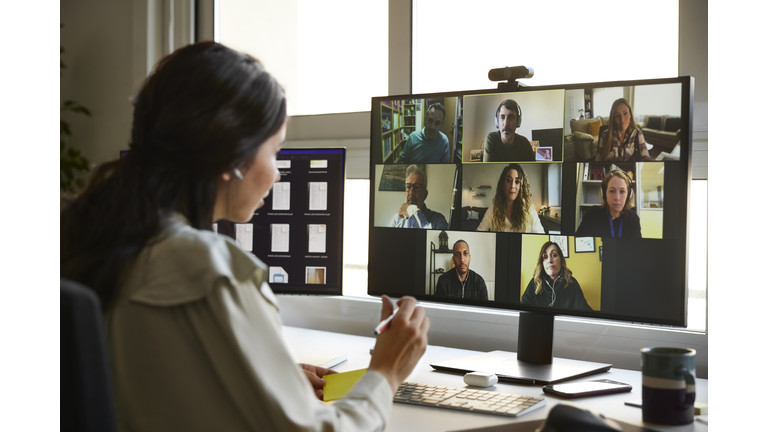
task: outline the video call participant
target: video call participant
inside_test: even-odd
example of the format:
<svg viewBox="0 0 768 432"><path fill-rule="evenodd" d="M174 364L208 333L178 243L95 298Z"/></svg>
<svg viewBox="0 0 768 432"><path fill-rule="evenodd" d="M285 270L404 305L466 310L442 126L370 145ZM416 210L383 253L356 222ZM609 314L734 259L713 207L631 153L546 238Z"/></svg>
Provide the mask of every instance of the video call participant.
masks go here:
<svg viewBox="0 0 768 432"><path fill-rule="evenodd" d="M441 103L433 103L428 109L424 129L411 133L407 140L398 160L398 163L405 164L409 164L450 163L449 141L446 135L440 131L446 116L446 111Z"/></svg>
<svg viewBox="0 0 768 432"><path fill-rule="evenodd" d="M599 139L596 157L596 161L651 161L642 132L637 126L628 102L623 97L615 101L611 108L609 126Z"/></svg>
<svg viewBox="0 0 768 432"><path fill-rule="evenodd" d="M522 119L522 112L517 102L511 99L506 99L497 107L495 121L497 130L488 134L483 145L484 153L483 162L504 162L535 161L535 155L530 142L528 139L516 133L516 129L520 127Z"/></svg>
<svg viewBox="0 0 768 432"><path fill-rule="evenodd" d="M129 155L97 167L85 191L61 212L61 276L89 286L100 296L105 312L118 430L213 430L236 431L275 430L382 430L390 413L394 393L425 351L429 321L412 298L402 297L398 314L377 341L367 372L346 397L329 406L320 401L326 368L295 364L283 336L277 299L267 284L268 267L229 238L211 232L212 224L220 219L246 223L280 177L275 158L286 136L286 99L282 86L253 58L213 42L202 42L179 49L159 61L135 98L131 145ZM383 295L382 319L393 313L393 303Z"/></svg>
<svg viewBox="0 0 768 432"><path fill-rule="evenodd" d="M534 276L526 288L521 300L522 304L535 306L592 310L585 298L582 290L578 282L566 265L565 259L560 248L556 243L547 241L541 248L534 272Z"/></svg>
<svg viewBox="0 0 768 432"><path fill-rule="evenodd" d="M520 164L510 164L503 169L498 181L492 205L486 212L476 231L516 232L533 233L546 233L531 201L530 184Z"/></svg>
<svg viewBox="0 0 768 432"><path fill-rule="evenodd" d="M427 208L425 202L428 195L427 185L428 181L426 173L415 165L410 165L406 170L406 181L405 185L406 191L405 197L406 201L402 204L397 213L390 222L389 227L406 228L439 229L448 229L448 224L444 216L438 212L433 211Z"/></svg>
<svg viewBox="0 0 768 432"><path fill-rule="evenodd" d="M641 238L641 227L639 218L636 212L631 210L634 206L632 196L631 179L622 170L613 170L606 175L601 184L601 194L602 202L600 207L593 207L586 212L576 232L576 236L620 237Z"/></svg>
<svg viewBox="0 0 768 432"><path fill-rule="evenodd" d="M468 244L463 240L458 240L453 247L453 255L452 260L454 268L442 274L438 279L435 292L436 296L478 300L488 300L487 288L484 279L477 273L469 269L471 257Z"/></svg>

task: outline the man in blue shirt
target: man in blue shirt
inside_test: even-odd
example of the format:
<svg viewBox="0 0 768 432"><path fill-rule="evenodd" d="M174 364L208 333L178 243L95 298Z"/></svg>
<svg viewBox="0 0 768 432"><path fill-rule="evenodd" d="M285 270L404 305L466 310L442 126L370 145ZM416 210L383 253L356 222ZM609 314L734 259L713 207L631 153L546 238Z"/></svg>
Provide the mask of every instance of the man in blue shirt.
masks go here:
<svg viewBox="0 0 768 432"><path fill-rule="evenodd" d="M424 129L411 133L407 140L398 160L398 163L405 164L409 164L418 163L422 164L435 163L450 163L450 158L449 143L446 135L440 131L446 116L446 111L443 105L439 102L431 105L428 109Z"/></svg>
<svg viewBox="0 0 768 432"><path fill-rule="evenodd" d="M400 206L398 212L391 220L389 226L399 228L443 229L448 229L448 224L445 218L442 214L428 209L424 202L428 196L427 183L427 176L425 172L415 165L410 165L406 170L406 202Z"/></svg>

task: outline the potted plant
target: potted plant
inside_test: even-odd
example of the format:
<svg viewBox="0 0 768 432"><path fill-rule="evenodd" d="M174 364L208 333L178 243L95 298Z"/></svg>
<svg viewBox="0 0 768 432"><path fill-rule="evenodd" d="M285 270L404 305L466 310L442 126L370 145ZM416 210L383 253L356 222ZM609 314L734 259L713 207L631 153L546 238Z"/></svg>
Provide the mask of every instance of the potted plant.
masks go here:
<svg viewBox="0 0 768 432"><path fill-rule="evenodd" d="M84 176L80 175L88 172L90 168L90 164L88 160L80 151L68 145L68 141L72 135L70 123L65 120L63 115L66 111L90 117L91 113L89 109L77 102L72 100L66 100L61 103L60 132L60 188L62 204L64 204L73 198L77 193L85 184ZM67 67L62 60L60 60L60 74ZM63 56L64 48L60 46L60 52Z"/></svg>

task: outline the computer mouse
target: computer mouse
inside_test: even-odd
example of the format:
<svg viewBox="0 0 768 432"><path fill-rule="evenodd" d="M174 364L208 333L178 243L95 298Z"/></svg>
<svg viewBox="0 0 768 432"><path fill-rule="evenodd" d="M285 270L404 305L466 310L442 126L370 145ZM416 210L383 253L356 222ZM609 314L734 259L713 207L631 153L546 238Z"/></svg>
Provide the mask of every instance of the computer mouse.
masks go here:
<svg viewBox="0 0 768 432"><path fill-rule="evenodd" d="M552 408L545 423L536 432L618 432L622 431L621 425L612 420L606 419L591 412L569 404L561 403Z"/></svg>

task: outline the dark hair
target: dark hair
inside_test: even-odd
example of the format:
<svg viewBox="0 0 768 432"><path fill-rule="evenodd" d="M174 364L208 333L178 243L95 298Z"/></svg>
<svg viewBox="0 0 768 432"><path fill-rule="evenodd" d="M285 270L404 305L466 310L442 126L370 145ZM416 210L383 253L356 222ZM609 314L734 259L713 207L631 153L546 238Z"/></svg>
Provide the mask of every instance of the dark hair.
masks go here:
<svg viewBox="0 0 768 432"><path fill-rule="evenodd" d="M200 42L180 49L160 60L135 98L130 150L126 157L98 166L83 194L61 213L61 276L83 283L98 292L105 309L110 305L122 267L160 232L162 219L174 213L181 213L195 229L208 230L212 228L217 180L221 174L250 162L264 141L278 132L286 118L286 102L283 89L256 59L213 42Z"/></svg>
<svg viewBox="0 0 768 432"><path fill-rule="evenodd" d="M442 103L438 102L437 102L430 105L427 110L425 116L428 116L429 111L433 109L437 111L441 111L443 114L445 120L446 114L447 116L446 110Z"/></svg>
<svg viewBox="0 0 768 432"><path fill-rule="evenodd" d="M516 117L520 117L521 116L520 109L518 104L515 100L509 99L505 99L497 108L496 113L496 117L497 119L500 111L500 108L503 106L509 110L514 112Z"/></svg>

